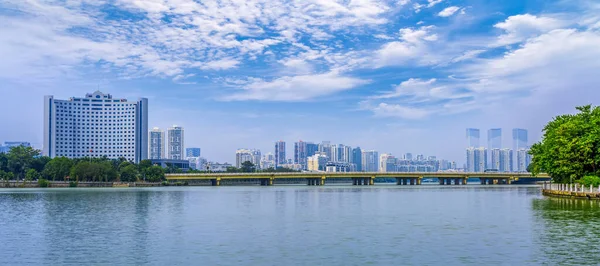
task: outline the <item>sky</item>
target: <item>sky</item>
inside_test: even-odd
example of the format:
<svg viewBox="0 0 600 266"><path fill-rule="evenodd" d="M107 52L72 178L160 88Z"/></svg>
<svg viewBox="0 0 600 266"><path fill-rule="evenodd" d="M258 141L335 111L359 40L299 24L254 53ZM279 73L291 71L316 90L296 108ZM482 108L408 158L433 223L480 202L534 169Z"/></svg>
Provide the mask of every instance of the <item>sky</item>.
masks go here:
<svg viewBox="0 0 600 266"><path fill-rule="evenodd" d="M466 128L481 128L483 145L489 128L503 128L503 147L512 148L512 128L528 128L530 142L540 141L544 124L557 115L574 112L576 106L600 102L600 2L591 0L561 1L539 0L464 0L226 0L218 1L180 0L0 0L0 141L28 141L40 149L43 141L43 95L64 99L99 90L119 98L149 98L150 127L184 126L186 147L201 147L203 156L212 161L233 162L237 148L257 148L264 153L273 152L275 140L287 141L288 158L293 158L293 143L298 140L320 142L324 140L400 156L405 153L432 155L465 163Z"/></svg>

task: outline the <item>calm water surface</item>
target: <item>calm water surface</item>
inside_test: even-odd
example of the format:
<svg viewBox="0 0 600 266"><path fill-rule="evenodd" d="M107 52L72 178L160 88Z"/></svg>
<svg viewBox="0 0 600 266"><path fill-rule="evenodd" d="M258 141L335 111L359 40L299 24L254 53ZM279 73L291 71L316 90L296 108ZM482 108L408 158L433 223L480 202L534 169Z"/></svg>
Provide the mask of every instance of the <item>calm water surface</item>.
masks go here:
<svg viewBox="0 0 600 266"><path fill-rule="evenodd" d="M600 202L546 198L541 196L539 188L532 186L442 187L425 185L418 187L378 186L370 187L333 186L317 187L291 186L257 187L189 187L134 189L36 189L0 190L0 265L40 264L53 265L68 263L78 265L103 264L202 265L529 265L595 265L600 263Z"/></svg>

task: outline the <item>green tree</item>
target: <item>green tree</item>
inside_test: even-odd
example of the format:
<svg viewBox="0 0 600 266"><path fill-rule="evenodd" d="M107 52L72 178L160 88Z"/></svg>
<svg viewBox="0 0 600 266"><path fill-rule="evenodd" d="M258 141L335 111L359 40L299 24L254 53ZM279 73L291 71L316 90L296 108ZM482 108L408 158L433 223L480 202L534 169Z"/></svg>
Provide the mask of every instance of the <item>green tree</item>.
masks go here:
<svg viewBox="0 0 600 266"><path fill-rule="evenodd" d="M255 166L252 162L248 161L246 161L242 163L240 170L242 172L248 173L249 172L254 172L255 170Z"/></svg>
<svg viewBox="0 0 600 266"><path fill-rule="evenodd" d="M164 170L162 167L158 166L151 166L150 168L146 169L146 177L148 181L153 182L159 182L163 180L164 180L165 176Z"/></svg>
<svg viewBox="0 0 600 266"><path fill-rule="evenodd" d="M46 165L50 160L51 162L51 158L46 156L38 156L33 159L31 163L30 168L35 169L37 172L42 173Z"/></svg>
<svg viewBox="0 0 600 266"><path fill-rule="evenodd" d="M41 151L36 150L31 147L21 146L11 147L11 148L8 154L8 167L10 171L14 173L17 179L21 179L25 178L26 171L30 168L35 157L39 155Z"/></svg>
<svg viewBox="0 0 600 266"><path fill-rule="evenodd" d="M588 105L576 108L579 112L575 114L562 115L555 118L544 127L544 134L542 140L532 146L530 152L532 159L531 169L533 174L544 172L549 174L555 182L565 183L574 182L588 175L593 176L600 176L600 108Z"/></svg>
<svg viewBox="0 0 600 266"><path fill-rule="evenodd" d="M105 160L93 161L92 162L80 160L71 170L71 177L75 178L75 181L85 181L99 182L101 181L108 182L115 181L118 175L116 171L110 161Z"/></svg>
<svg viewBox="0 0 600 266"><path fill-rule="evenodd" d="M36 180L41 178L41 176L39 172L34 169L29 169L26 174L25 180L27 181L31 181Z"/></svg>
<svg viewBox="0 0 600 266"><path fill-rule="evenodd" d="M73 162L69 158L63 157L56 157L46 164L43 171L43 175L49 178L53 181L59 180L62 181L70 174L71 169L73 166Z"/></svg>
<svg viewBox="0 0 600 266"><path fill-rule="evenodd" d="M121 181L126 182L133 182L137 181L139 175L138 170L136 166L132 164L131 164L121 167L120 170L120 177Z"/></svg>

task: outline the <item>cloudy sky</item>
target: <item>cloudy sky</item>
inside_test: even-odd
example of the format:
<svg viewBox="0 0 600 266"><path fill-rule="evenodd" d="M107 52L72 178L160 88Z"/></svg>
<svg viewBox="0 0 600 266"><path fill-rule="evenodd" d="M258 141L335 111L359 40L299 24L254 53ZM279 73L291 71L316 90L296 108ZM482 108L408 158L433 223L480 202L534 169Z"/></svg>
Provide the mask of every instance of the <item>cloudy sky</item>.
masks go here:
<svg viewBox="0 0 600 266"><path fill-rule="evenodd" d="M421 153L464 162L465 128L504 128L503 145L511 147L511 128L527 128L532 141L539 140L543 125L555 115L574 111L576 105L597 104L600 100L600 2L592 0L568 1L532 0L491 1L477 0L206 0L0 0L0 141L23 140L42 148L43 95L53 95L58 98L81 96L99 89L120 98L148 97L150 102L150 126L167 127L176 123L186 129L186 147L198 146L209 160L232 162L236 148L259 148L265 153L273 150L274 140L288 141L288 157L292 156L293 142L299 140L319 142L323 140L400 155L406 152Z"/></svg>

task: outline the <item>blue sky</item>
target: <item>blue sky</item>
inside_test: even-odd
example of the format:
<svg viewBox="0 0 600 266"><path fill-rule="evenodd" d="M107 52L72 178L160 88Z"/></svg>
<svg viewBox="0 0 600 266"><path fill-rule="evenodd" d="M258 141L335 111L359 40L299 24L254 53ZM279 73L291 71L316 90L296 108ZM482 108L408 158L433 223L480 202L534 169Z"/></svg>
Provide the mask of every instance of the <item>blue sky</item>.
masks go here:
<svg viewBox="0 0 600 266"><path fill-rule="evenodd" d="M150 125L165 128L176 123L186 129L186 146L203 147L203 156L215 161L233 161L236 148L259 148L265 153L273 151L273 142L280 139L288 142L288 157L292 156L293 142L299 140L319 142L323 140L400 155L407 152L427 154L464 163L465 128L503 128L503 146L511 147L510 132L516 127L529 129L531 141L539 140L543 125L555 115L574 111L576 105L597 104L600 98L600 3L596 1L552 1L344 0L282 1L278 0L216 1L172 0L74 0L52 1L30 0L0 0L0 140L24 140L42 148L42 95L54 95L58 98L81 96L96 89L126 98L148 97L150 101Z"/></svg>

